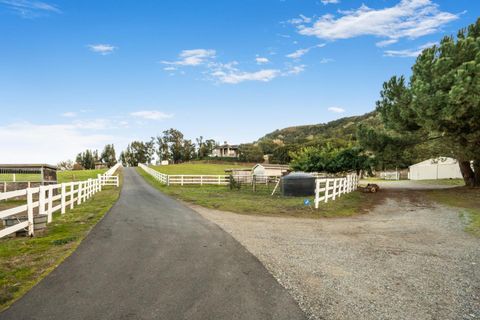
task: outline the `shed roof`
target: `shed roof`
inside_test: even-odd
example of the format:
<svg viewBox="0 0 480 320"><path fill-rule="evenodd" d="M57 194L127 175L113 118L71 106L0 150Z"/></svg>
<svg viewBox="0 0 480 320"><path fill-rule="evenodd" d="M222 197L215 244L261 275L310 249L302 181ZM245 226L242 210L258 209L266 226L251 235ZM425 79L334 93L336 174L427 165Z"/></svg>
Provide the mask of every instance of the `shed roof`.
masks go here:
<svg viewBox="0 0 480 320"><path fill-rule="evenodd" d="M254 169L258 167L259 166L261 166L266 169L279 169L286 170L290 169L290 167L289 165L273 164L257 164L252 168Z"/></svg>
<svg viewBox="0 0 480 320"><path fill-rule="evenodd" d="M448 157L441 157L437 158L434 158L428 159L410 166L411 167L420 166L439 165L448 165L457 164L458 162L456 159Z"/></svg>

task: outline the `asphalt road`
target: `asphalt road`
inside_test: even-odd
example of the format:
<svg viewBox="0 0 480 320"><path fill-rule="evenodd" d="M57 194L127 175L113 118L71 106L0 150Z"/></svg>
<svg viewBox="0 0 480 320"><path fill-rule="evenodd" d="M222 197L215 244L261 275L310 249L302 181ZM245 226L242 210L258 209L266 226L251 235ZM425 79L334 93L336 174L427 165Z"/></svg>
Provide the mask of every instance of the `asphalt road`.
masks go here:
<svg viewBox="0 0 480 320"><path fill-rule="evenodd" d="M0 319L70 319L169 319L277 319L305 319L304 315L290 295L276 281L258 260L227 233L182 204L162 194L145 182L134 169L126 168L124 172L124 186L119 200L70 257L22 298L1 314Z"/></svg>

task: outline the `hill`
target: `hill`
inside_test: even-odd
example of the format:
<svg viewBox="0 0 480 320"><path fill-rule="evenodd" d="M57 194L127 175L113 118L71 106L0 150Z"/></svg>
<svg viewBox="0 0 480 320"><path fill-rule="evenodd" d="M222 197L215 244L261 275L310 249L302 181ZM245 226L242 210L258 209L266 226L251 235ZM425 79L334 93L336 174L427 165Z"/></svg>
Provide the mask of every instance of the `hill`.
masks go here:
<svg viewBox="0 0 480 320"><path fill-rule="evenodd" d="M372 112L359 116L346 117L326 123L310 125L296 126L276 130L273 132L267 134L256 142L260 143L270 141L278 145L323 145L329 142L335 145L344 145L356 141L356 133L358 125L362 123L372 125L378 121L378 117L376 112Z"/></svg>
<svg viewBox="0 0 480 320"><path fill-rule="evenodd" d="M326 146L327 144L337 148L342 148L351 146L357 144L357 131L360 124L364 124L370 127L377 127L382 126L381 121L378 114L375 111L359 116L346 117L326 123L310 125L296 126L276 130L267 134L255 142L264 154L271 154L270 161L273 163L290 163L290 152L308 146Z"/></svg>

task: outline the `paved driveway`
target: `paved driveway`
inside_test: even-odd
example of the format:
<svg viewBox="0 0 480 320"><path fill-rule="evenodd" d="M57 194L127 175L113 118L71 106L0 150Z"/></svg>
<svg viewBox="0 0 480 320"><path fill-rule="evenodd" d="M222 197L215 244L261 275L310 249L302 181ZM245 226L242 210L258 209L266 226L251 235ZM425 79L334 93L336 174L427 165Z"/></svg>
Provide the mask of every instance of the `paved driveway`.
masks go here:
<svg viewBox="0 0 480 320"><path fill-rule="evenodd" d="M145 182L134 169L127 168L120 199L102 221L96 226L74 254L9 309L0 314L0 319L147 319L304 319L304 315L290 295L276 281L257 259L228 234L190 209L160 193Z"/></svg>

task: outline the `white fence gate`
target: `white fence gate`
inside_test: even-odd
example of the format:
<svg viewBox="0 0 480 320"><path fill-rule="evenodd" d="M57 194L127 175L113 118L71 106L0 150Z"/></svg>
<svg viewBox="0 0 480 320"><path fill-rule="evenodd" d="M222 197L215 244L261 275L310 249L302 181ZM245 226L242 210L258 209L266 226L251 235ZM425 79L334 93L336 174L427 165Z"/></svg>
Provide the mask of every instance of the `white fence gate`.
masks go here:
<svg viewBox="0 0 480 320"><path fill-rule="evenodd" d="M357 189L358 183L358 176L355 174L350 174L345 177L339 178L324 178L316 179L315 200L315 208L319 209L319 203L323 202L327 203L330 199L334 200L339 197L343 194L349 193Z"/></svg>
<svg viewBox="0 0 480 320"><path fill-rule="evenodd" d="M118 164L102 175L98 175L97 179L90 179L82 181L41 186L36 188L30 188L8 192L0 192L0 201L15 198L26 196L26 204L0 211L0 219L10 217L27 211L27 220L6 228L0 230L0 238L16 232L23 229L28 229L28 235L34 236L34 209L38 208L38 215L47 215L47 223L51 223L53 213L60 210L61 214L65 214L67 208L73 209L75 205L79 205L84 202L98 192L101 191L103 186L109 185L119 187L119 177L112 174L122 165ZM34 195L38 195L38 200L34 202Z"/></svg>

